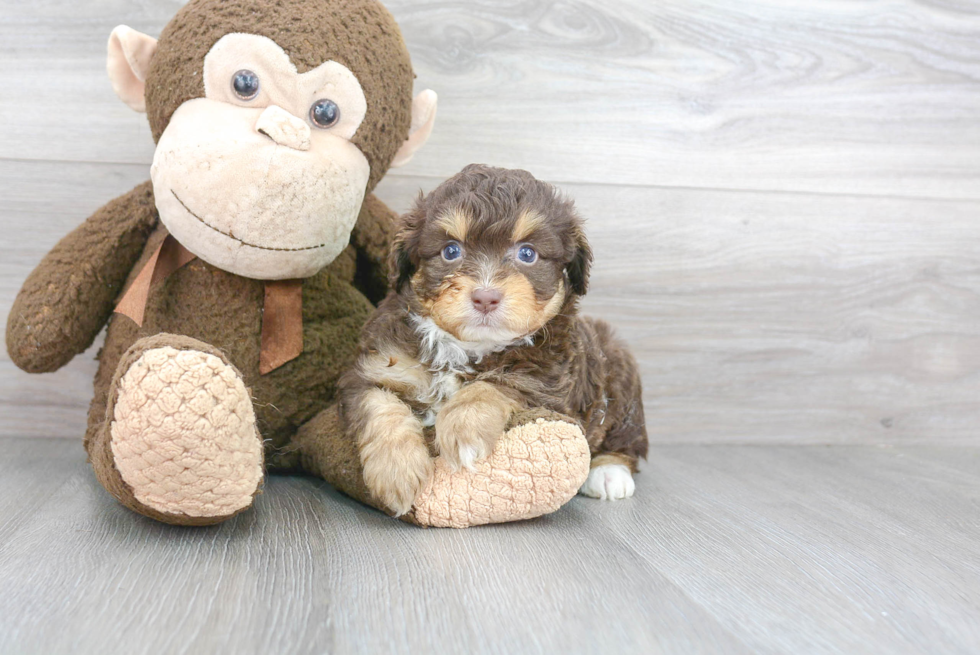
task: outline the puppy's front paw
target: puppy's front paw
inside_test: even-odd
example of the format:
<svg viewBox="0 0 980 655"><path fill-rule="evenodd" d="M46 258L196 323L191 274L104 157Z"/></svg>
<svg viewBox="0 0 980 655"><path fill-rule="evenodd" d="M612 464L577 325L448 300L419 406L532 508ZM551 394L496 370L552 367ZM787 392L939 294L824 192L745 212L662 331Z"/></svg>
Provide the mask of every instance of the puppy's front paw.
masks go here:
<svg viewBox="0 0 980 655"><path fill-rule="evenodd" d="M371 443L362 447L361 456L364 480L371 493L398 516L402 516L412 508L416 497L432 475L434 464L425 445L413 436L411 439L394 439L385 444Z"/></svg>
<svg viewBox="0 0 980 655"><path fill-rule="evenodd" d="M603 500L617 500L632 497L635 489L635 484L630 470L627 466L619 464L606 464L592 468L586 481L579 490L579 494Z"/></svg>
<svg viewBox="0 0 980 655"><path fill-rule="evenodd" d="M436 433L435 442L441 456L456 470L463 468L471 469L475 462L488 456L505 428L505 416L499 407L479 402L469 402L448 405L437 416L435 425Z"/></svg>
<svg viewBox="0 0 980 655"><path fill-rule="evenodd" d="M440 410L435 423L436 434L435 443L441 456L456 470L464 467L470 469L476 461L489 456L517 405L514 401L490 383L479 381L468 384L455 394L450 401Z"/></svg>

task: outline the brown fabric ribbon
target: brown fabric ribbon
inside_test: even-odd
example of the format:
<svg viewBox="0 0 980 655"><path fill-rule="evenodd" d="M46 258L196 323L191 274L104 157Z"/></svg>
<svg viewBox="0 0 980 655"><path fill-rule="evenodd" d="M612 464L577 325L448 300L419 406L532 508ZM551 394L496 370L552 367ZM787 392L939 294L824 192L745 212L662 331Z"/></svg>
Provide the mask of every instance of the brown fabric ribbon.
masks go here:
<svg viewBox="0 0 980 655"><path fill-rule="evenodd" d="M265 283L264 305L262 325L260 360L260 374L264 375L288 362L300 355L303 349L302 296L302 280L294 279L279 281L269 281Z"/></svg>
<svg viewBox="0 0 980 655"><path fill-rule="evenodd" d="M141 327L143 323L150 288L167 278L172 273L197 257L176 241L174 237L168 235L147 262L115 308L115 312L128 316Z"/></svg>
<svg viewBox="0 0 980 655"><path fill-rule="evenodd" d="M263 376L299 356L303 348L302 297L302 280L266 281L265 286L259 369ZM168 235L146 263L116 306L115 312L129 317L139 326L143 325L146 305L151 288L197 257L180 244L173 236Z"/></svg>

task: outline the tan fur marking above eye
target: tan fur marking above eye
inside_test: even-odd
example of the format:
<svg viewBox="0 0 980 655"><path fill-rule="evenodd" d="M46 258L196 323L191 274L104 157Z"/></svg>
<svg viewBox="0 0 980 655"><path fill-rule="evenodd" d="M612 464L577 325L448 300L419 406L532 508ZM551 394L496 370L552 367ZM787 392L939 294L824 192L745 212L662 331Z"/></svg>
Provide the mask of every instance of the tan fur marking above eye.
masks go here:
<svg viewBox="0 0 980 655"><path fill-rule="evenodd" d="M435 224L444 229L449 236L461 242L465 241L469 228L471 219L469 215L459 208L453 208L448 211L437 218Z"/></svg>
<svg viewBox="0 0 980 655"><path fill-rule="evenodd" d="M536 211L530 210L523 210L519 216L513 228L511 238L513 243L517 243L524 240L546 222L545 217Z"/></svg>

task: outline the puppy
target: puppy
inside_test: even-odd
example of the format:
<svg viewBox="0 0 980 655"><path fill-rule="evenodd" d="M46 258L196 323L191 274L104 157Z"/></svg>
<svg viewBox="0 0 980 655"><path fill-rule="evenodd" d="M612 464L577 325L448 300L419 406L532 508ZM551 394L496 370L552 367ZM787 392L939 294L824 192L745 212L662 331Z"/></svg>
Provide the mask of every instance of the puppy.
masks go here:
<svg viewBox="0 0 980 655"><path fill-rule="evenodd" d="M592 450L592 471L579 493L611 500L632 496L637 459L648 454L640 376L634 358L603 321L577 316L577 299L586 293L592 254L572 202L525 171L471 165L423 198L402 219L391 252L391 291L363 329L357 363L341 380L341 412L358 445L366 483L375 497L399 516L407 512L434 469L429 447L458 469L489 455L516 409L544 407L580 420Z"/></svg>

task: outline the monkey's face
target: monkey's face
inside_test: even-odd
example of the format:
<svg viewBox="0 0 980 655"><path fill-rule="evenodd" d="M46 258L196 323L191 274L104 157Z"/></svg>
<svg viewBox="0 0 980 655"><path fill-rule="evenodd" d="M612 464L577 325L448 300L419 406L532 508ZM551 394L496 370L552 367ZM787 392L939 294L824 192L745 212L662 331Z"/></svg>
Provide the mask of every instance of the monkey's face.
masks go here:
<svg viewBox="0 0 980 655"><path fill-rule="evenodd" d="M396 22L377 0L314 2L307 0L192 0L182 7L157 39L120 25L109 38L107 67L114 91L132 109L147 113L157 147L152 168L155 202L162 222L189 251L219 268L258 280L309 277L333 260L348 245L364 198L390 167L406 164L431 133L436 113L437 95L426 89L412 100L413 76L410 59Z"/></svg>
<svg viewBox="0 0 980 655"><path fill-rule="evenodd" d="M332 261L346 247L361 206L370 173L369 161L351 141L364 119L367 107L364 93L356 77L344 66L332 60L300 75L284 50L269 38L245 34L227 34L213 46L203 62L205 97L184 102L174 113L159 140L151 171L156 203L163 223L174 237L190 251L223 270L255 279L307 278Z"/></svg>

